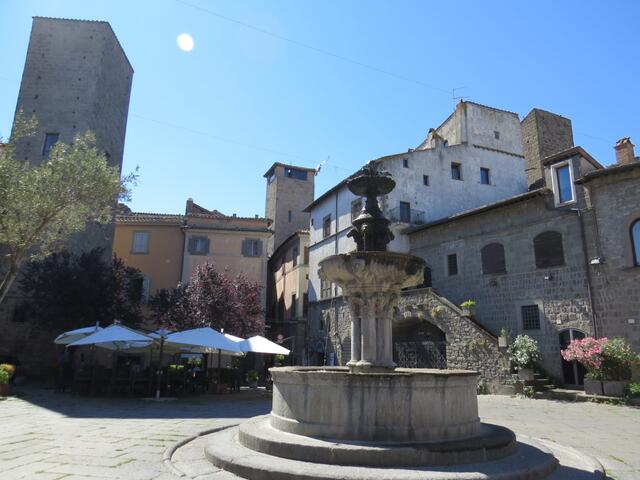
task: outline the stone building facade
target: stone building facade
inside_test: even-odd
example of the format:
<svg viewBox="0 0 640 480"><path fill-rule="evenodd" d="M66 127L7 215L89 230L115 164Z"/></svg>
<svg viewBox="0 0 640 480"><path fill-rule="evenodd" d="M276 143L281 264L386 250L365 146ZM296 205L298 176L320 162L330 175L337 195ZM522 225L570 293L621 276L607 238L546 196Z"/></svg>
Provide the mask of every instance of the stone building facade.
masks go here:
<svg viewBox="0 0 640 480"><path fill-rule="evenodd" d="M560 350L572 339L590 335L623 337L638 351L639 322L640 238L640 164L629 139L622 139L616 146L617 164L606 169L581 147L574 147L570 120L535 108L522 122L522 140L528 188L521 186L516 194L420 224L405 225L401 232L408 242L408 252L424 258L428 267L425 271L423 287L432 287L430 300L439 299L459 321L453 331L433 315L424 298L405 291L394 322L394 346L399 360L423 357L420 366L454 365L465 368L479 368L493 386L500 382L506 370L504 353L491 342L470 341L467 336L474 325L490 340L506 329L510 335L527 334L539 342L541 353L540 365L558 384L581 385L584 372L560 358ZM313 296L314 284L310 283L310 345L323 352L323 362L342 364L348 359L349 314L337 289L319 287L325 298ZM456 306L469 299L477 302L473 317L459 316ZM323 256L347 249L331 236L331 251L323 252ZM313 254L310 264L311 275L315 269ZM313 253L314 239L312 226L311 247ZM332 196L341 194L335 186ZM437 355L445 351L444 362ZM402 189L405 184L400 180L397 188ZM350 222L344 218L345 232Z"/></svg>

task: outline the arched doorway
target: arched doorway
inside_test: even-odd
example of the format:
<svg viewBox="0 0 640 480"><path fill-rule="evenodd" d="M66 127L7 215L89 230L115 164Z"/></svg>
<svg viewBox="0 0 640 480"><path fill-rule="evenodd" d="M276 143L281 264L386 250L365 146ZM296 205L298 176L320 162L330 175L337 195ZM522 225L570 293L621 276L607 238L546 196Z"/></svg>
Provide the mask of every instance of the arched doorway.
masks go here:
<svg viewBox="0 0 640 480"><path fill-rule="evenodd" d="M418 318L405 320L393 327L394 351L394 362L401 368L432 368L447 369L446 350L446 336L437 326Z"/></svg>
<svg viewBox="0 0 640 480"><path fill-rule="evenodd" d="M583 366L575 361L569 362L565 360L561 357L563 376L563 380L566 386L571 387L576 387L584 385L584 376L586 372ZM569 344L572 340L585 338L586 334L579 330L570 328L562 331L559 334L560 349L566 349Z"/></svg>

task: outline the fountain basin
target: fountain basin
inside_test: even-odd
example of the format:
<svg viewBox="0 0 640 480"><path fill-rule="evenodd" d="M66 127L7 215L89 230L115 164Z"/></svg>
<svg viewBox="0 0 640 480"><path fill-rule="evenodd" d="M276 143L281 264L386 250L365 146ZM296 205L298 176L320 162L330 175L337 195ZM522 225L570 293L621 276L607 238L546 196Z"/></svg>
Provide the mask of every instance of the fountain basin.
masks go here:
<svg viewBox="0 0 640 480"><path fill-rule="evenodd" d="M269 422L273 428L284 432L327 439L400 443L405 442L431 442L460 440L479 436L481 428L477 407L476 386L478 374L472 371L456 370L398 369L388 372L352 374L345 367L282 367L270 369L273 380L273 404Z"/></svg>

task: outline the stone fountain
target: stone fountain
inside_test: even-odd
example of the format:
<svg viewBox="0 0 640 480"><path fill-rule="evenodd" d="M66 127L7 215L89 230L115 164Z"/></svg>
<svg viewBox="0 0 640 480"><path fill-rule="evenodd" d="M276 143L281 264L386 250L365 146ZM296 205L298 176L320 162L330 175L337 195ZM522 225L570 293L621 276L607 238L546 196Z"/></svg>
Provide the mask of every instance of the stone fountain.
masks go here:
<svg viewBox="0 0 640 480"><path fill-rule="evenodd" d="M351 311L351 358L346 367L283 367L270 369L273 380L273 403L270 415L253 418L236 427L215 434L205 450L206 457L217 466L244 479L318 479L525 480L548 479L596 480L604 477L603 470L597 461L574 450L547 441L516 437L512 431L500 426L481 423L478 414L476 388L478 375L475 371L396 368L393 361L392 316L402 288L420 284L425 265L423 260L411 255L386 251L393 235L378 205L378 197L392 191L396 184L388 173L379 171L371 162L350 178L347 184L352 193L367 199L349 234L358 248L352 253L329 256L320 262L320 277L340 286Z"/></svg>

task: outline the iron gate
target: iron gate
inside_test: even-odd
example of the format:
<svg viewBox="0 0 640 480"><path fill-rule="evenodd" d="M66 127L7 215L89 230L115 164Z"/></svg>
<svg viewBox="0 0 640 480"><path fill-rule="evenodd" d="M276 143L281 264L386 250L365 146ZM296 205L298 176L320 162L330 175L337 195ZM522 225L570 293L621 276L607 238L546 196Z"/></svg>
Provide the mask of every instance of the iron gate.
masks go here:
<svg viewBox="0 0 640 480"><path fill-rule="evenodd" d="M426 368L447 369L446 350L446 342L422 341L409 341L405 342L394 342L394 360L399 368Z"/></svg>

